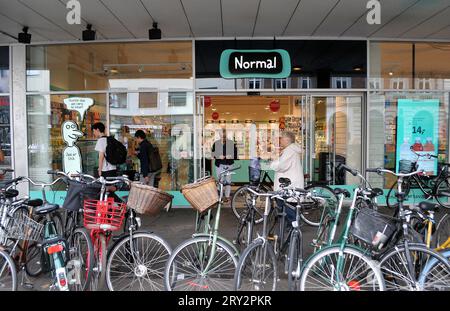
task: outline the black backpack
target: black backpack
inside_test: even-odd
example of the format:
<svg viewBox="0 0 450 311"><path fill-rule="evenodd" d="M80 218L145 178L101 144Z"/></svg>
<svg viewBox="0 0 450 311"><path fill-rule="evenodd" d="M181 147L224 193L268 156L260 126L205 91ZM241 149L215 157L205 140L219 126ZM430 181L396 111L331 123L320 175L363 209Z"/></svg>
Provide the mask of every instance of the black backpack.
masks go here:
<svg viewBox="0 0 450 311"><path fill-rule="evenodd" d="M159 148L150 144L149 149L149 166L150 172L154 172L158 171L162 169L162 162L161 157L159 152Z"/></svg>
<svg viewBox="0 0 450 311"><path fill-rule="evenodd" d="M106 161L113 165L118 165L122 164L126 162L127 155L127 151L126 147L112 136L108 136L107 139L107 145L105 155Z"/></svg>

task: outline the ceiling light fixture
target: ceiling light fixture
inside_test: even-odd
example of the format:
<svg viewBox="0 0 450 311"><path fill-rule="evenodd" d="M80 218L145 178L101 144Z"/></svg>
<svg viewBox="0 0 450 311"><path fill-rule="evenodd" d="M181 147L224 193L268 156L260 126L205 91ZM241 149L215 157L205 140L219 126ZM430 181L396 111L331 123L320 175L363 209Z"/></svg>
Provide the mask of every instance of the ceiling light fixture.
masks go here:
<svg viewBox="0 0 450 311"><path fill-rule="evenodd" d="M393 76L394 73L392 72L387 73L390 75L388 76Z"/></svg>
<svg viewBox="0 0 450 311"><path fill-rule="evenodd" d="M26 25L24 28L23 26L22 32L18 34L18 42L21 43L26 44L30 44L31 42L31 34L28 33L28 29L29 29Z"/></svg>
<svg viewBox="0 0 450 311"><path fill-rule="evenodd" d="M161 39L161 31L158 27L158 23L157 22L153 22L153 28L151 29L149 29L149 39L152 40L157 40Z"/></svg>
<svg viewBox="0 0 450 311"><path fill-rule="evenodd" d="M363 70L363 66L359 65L355 66L353 68L354 71L362 71Z"/></svg>
<svg viewBox="0 0 450 311"><path fill-rule="evenodd" d="M92 30L92 24L87 24L86 28L87 29L82 32L82 40L85 41L92 41L96 40L96 31L94 30Z"/></svg>
<svg viewBox="0 0 450 311"><path fill-rule="evenodd" d="M298 66L295 66L291 69L294 71L301 71L303 69L302 66L296 65Z"/></svg>

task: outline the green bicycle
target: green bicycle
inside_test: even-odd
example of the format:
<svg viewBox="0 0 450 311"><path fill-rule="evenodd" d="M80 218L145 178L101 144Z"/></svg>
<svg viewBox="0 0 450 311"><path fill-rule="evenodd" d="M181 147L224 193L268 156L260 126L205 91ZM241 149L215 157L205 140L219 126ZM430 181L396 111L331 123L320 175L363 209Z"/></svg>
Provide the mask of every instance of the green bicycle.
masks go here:
<svg viewBox="0 0 450 311"><path fill-rule="evenodd" d="M232 175L239 167L235 167L224 171L219 176L219 199L213 227L211 227L212 212L210 208L206 214L197 214L196 223L196 231L192 238L181 243L172 253L166 265L164 278L165 284L165 289L169 291L187 291L232 290L234 276L238 261L239 252L232 243L219 235L219 228L224 186L227 186L226 177ZM198 182L205 178L201 178Z"/></svg>
<svg viewBox="0 0 450 311"><path fill-rule="evenodd" d="M365 251L349 243L350 230L355 212L359 202L365 199L366 193L366 187L363 184L354 190L352 202L346 218L341 236L337 243L324 247L314 254L307 260L300 278L300 291L315 291L319 290L332 291L351 291L355 290L374 291L383 291L385 287L384 279L379 268L369 256L367 256ZM357 171L344 166L343 168L355 176L359 176L365 182L365 177L360 175Z"/></svg>

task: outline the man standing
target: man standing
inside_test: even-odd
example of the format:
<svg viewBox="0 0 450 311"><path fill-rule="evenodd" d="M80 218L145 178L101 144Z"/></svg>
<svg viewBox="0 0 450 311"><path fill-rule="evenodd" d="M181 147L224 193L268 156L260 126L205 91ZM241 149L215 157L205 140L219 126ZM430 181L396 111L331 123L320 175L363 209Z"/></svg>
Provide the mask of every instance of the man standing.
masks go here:
<svg viewBox="0 0 450 311"><path fill-rule="evenodd" d="M218 179L222 172L232 167L236 158L237 160L237 148L234 141L227 139L226 133L226 129L222 129L221 134L221 139L215 141L212 147L212 156L215 160L215 162L217 177ZM224 189L225 191L225 195L224 202L228 202L230 200L231 186L231 175L226 176L225 180L227 184Z"/></svg>
<svg viewBox="0 0 450 311"><path fill-rule="evenodd" d="M135 134L136 141L139 145L139 150L137 153L137 157L139 158L140 162L141 173L144 183L153 187L155 186L155 180L158 174L160 174L161 170L152 171L151 155L155 148L147 139L146 134L142 130L138 130Z"/></svg>
<svg viewBox="0 0 450 311"><path fill-rule="evenodd" d="M107 135L105 133L105 126L102 122L98 122L92 125L93 133L97 141L95 149L99 154L99 158L98 165L99 163L98 172L98 176L109 177L113 177L117 176L117 169L115 165L109 163L106 158L107 139Z"/></svg>

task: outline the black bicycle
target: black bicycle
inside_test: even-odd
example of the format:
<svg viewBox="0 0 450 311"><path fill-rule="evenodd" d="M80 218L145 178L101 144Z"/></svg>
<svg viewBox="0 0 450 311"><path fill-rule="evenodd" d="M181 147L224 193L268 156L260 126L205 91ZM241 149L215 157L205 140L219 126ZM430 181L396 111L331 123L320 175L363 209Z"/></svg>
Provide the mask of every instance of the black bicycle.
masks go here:
<svg viewBox="0 0 450 311"><path fill-rule="evenodd" d="M426 200L434 199L443 207L450 208L450 180L449 171L450 163L440 163L440 169L437 176L432 176L424 174L418 175L413 175L404 179L402 187L405 197L406 201L410 195L411 189L420 189L424 195ZM399 171L402 173L408 173L419 170L418 160L421 158L438 158L437 156L430 154L419 154L412 150L411 151L418 158L414 161L404 160L400 160L399 166ZM387 207L394 208L398 206L397 197L397 182L395 182L388 192L386 199Z"/></svg>

